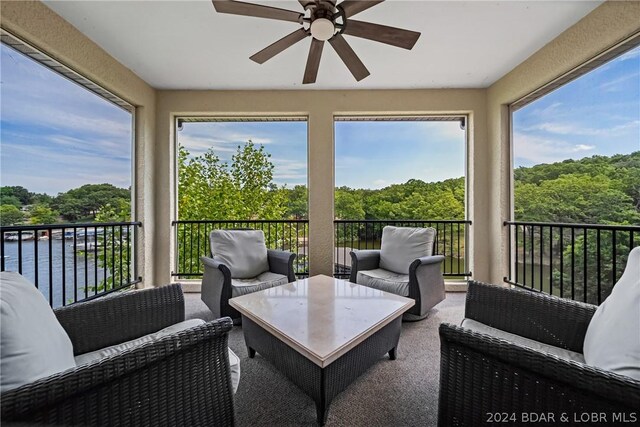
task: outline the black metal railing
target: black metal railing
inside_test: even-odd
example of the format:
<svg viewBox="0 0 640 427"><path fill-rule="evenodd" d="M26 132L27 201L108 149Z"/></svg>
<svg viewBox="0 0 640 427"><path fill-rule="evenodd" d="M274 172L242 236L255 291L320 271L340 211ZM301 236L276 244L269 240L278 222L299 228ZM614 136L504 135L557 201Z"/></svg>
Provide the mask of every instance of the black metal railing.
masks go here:
<svg viewBox="0 0 640 427"><path fill-rule="evenodd" d="M504 226L508 227L508 256L509 262L508 273L504 281L513 285L593 304L600 304L609 294L624 270L628 254L636 244L636 239L640 232L640 226L524 222L520 221L505 221Z"/></svg>
<svg viewBox="0 0 640 427"><path fill-rule="evenodd" d="M203 268L200 258L202 256L210 256L209 234L212 230L221 229L256 229L264 231L266 244L269 249L277 249L290 251L297 254L296 260L294 264L295 272L298 277L308 277L308 220L179 220L172 222L176 246L175 251L175 261L172 276L182 278L196 278L202 276Z"/></svg>
<svg viewBox="0 0 640 427"><path fill-rule="evenodd" d="M334 220L335 244L334 276L342 278L348 278L351 270L351 258L349 253L353 249L380 249L382 230L386 225L408 227L432 227L436 229L436 235L435 254L443 255L445 259L442 265L443 274L450 280L457 278L461 279L471 276L468 260L467 249L468 234L471 221L465 220Z"/></svg>
<svg viewBox="0 0 640 427"><path fill-rule="evenodd" d="M0 271L17 271L34 283L53 307L58 307L93 298L129 287L141 281L138 272L135 254L135 243L137 239L137 229L141 226L141 222L115 222L109 223L57 224L53 225L9 226L0 227Z"/></svg>

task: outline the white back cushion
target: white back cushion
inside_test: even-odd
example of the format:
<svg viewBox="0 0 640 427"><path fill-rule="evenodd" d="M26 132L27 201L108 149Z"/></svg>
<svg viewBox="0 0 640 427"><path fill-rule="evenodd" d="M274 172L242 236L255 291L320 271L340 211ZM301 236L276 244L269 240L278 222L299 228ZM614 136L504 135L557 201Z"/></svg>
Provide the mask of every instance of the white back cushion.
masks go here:
<svg viewBox="0 0 640 427"><path fill-rule="evenodd" d="M232 278L245 279L253 278L264 272L269 270L267 254L267 249L265 243L264 233L260 230L213 230L210 235L211 250L213 255L230 268Z"/></svg>
<svg viewBox="0 0 640 427"><path fill-rule="evenodd" d="M68 369L75 367L72 343L42 294L32 284L16 272L0 272L0 391L3 392Z"/></svg>
<svg viewBox="0 0 640 427"><path fill-rule="evenodd" d="M384 226L382 236L380 258L380 268L403 274L408 274L410 264L418 258L432 255L433 242L436 234L436 230L432 228L417 228Z"/></svg>
<svg viewBox="0 0 640 427"><path fill-rule="evenodd" d="M584 347L584 357L587 364L640 380L640 246L630 252L624 273L613 289L611 294L597 309L589 325L585 336Z"/></svg>

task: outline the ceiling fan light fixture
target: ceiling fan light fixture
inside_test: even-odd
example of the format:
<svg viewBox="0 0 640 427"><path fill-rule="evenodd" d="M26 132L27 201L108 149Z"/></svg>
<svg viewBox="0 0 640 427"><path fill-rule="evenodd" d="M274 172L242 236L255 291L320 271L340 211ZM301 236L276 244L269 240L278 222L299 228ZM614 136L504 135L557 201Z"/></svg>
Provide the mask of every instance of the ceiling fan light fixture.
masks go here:
<svg viewBox="0 0 640 427"><path fill-rule="evenodd" d="M315 18L311 24L310 29L311 35L316 39L322 41L326 41L330 39L334 35L335 29L333 22L329 19L325 18Z"/></svg>

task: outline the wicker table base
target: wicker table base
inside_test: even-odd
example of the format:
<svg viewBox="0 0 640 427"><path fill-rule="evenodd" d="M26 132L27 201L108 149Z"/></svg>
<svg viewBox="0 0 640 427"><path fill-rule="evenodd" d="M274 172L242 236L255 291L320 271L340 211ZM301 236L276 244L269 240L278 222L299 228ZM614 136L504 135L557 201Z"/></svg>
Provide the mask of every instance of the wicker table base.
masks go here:
<svg viewBox="0 0 640 427"><path fill-rule="evenodd" d="M268 360L295 384L315 401L317 413L317 420L320 425L324 425L328 408L332 400L352 382L387 353L392 361L396 359L396 351L401 329L401 315L393 320L338 359L323 368L317 365L248 318L243 315L242 320L242 326L250 359L254 357L256 352Z"/></svg>

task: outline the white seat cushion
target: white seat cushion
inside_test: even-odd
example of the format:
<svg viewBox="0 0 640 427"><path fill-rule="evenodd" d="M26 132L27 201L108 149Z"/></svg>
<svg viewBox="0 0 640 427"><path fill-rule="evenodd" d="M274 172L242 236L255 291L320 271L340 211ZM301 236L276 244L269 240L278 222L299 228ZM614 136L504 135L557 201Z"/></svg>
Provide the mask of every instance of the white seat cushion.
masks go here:
<svg viewBox="0 0 640 427"><path fill-rule="evenodd" d="M154 342L164 337L206 323L201 319L192 319L174 324L157 332L150 334L125 342L94 351L82 354L75 357L75 363L79 366L99 361L107 357L114 356L147 343ZM240 360L231 349L228 349L232 384L234 393L236 392L240 378Z"/></svg>
<svg viewBox="0 0 640 427"><path fill-rule="evenodd" d="M530 348L534 350L551 354L565 360L586 363L582 354L533 340L492 327L477 321L470 319L464 319L461 326L475 332L482 333L506 340L516 344Z"/></svg>
<svg viewBox="0 0 640 427"><path fill-rule="evenodd" d="M75 356L75 362L78 366L90 363L94 361L103 359L107 357L116 355L130 349L135 348L143 344L154 342L163 337L174 333L179 332L204 323L202 319L192 319L174 324L157 332L140 337L132 340L79 355Z"/></svg>
<svg viewBox="0 0 640 427"><path fill-rule="evenodd" d="M231 376L231 380L233 389L233 393L236 393L239 383L241 374L240 365L240 360L238 356L229 348L228 349L229 359Z"/></svg>
<svg viewBox="0 0 640 427"><path fill-rule="evenodd" d="M432 255L433 246L436 234L436 230L432 228L417 228L384 226L382 234L380 257L380 268L401 274L408 274L411 263L419 258Z"/></svg>
<svg viewBox="0 0 640 427"><path fill-rule="evenodd" d="M44 297L33 284L17 273L11 272L0 272L0 393L34 381L75 367L72 344L66 332L62 327Z"/></svg>
<svg viewBox="0 0 640 427"><path fill-rule="evenodd" d="M267 250L265 243L264 233L260 230L213 230L210 235L211 251L214 257L227 266L231 273L231 278L246 279L250 279L255 277L264 272L269 270Z"/></svg>
<svg viewBox="0 0 640 427"><path fill-rule="evenodd" d="M585 336L584 347L584 355L587 364L640 380L640 247L636 247L629 254L625 271L614 287L608 298L599 306L590 322Z"/></svg>
<svg viewBox="0 0 640 427"><path fill-rule="evenodd" d="M281 285L289 283L287 276L267 271L253 278L247 279L232 279L232 297L240 296Z"/></svg>
<svg viewBox="0 0 640 427"><path fill-rule="evenodd" d="M380 268L372 270L358 271L356 279L357 284L388 292L402 296L409 296L409 274L400 274Z"/></svg>

